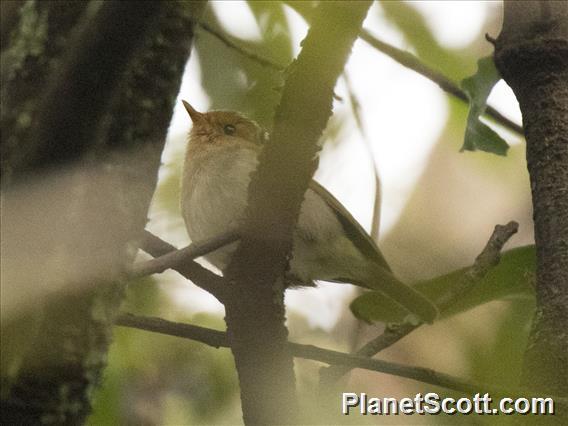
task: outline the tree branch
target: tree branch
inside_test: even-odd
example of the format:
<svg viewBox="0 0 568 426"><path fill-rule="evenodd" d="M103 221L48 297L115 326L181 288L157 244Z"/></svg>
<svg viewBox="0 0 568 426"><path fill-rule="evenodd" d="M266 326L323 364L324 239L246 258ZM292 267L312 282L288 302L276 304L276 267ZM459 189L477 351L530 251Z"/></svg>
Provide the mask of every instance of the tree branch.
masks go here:
<svg viewBox="0 0 568 426"><path fill-rule="evenodd" d="M168 269L177 269L188 261L198 258L236 241L240 238L238 233L234 231L225 233L204 241L195 242L182 249L177 249L152 234L148 231L145 231L141 248L148 253L152 255L159 253L164 253L151 260L133 265L130 275L133 277L140 277L163 272Z"/></svg>
<svg viewBox="0 0 568 426"><path fill-rule="evenodd" d="M469 291L495 266L499 263L501 250L505 244L518 230L518 222L511 221L506 225L496 225L492 234L481 253L477 257L474 263L450 291L444 294L438 302L440 313L449 308ZM372 357L381 351L389 347L423 325L423 323L404 322L393 326L388 326L382 334L370 341L355 353L360 356ZM321 381L325 383L334 382L349 371L349 368L339 367L320 370Z"/></svg>
<svg viewBox="0 0 568 426"><path fill-rule="evenodd" d="M360 38L379 51L405 67L412 70L428 79L438 85L442 90L463 101L469 103L469 99L466 93L455 83L442 73L427 66L417 57L411 53L395 47L381 40L364 28L360 33ZM234 42L229 36L203 22L197 24L205 31L209 33L226 45L259 64L277 71L284 71L286 67L259 55ZM484 113L491 118L497 123L517 134L524 137L523 127L503 115L493 107L488 105ZM300 13L299 6L289 2L290 6ZM341 100L340 96L334 95L335 98ZM304 11L301 14L305 17Z"/></svg>
<svg viewBox="0 0 568 426"><path fill-rule="evenodd" d="M203 22L198 22L199 27L219 40L228 47L235 50L244 56L261 65L277 71L284 71L286 67L270 60L257 54L234 42L233 38Z"/></svg>
<svg viewBox="0 0 568 426"><path fill-rule="evenodd" d="M235 38L221 31L210 26L210 25L203 22L197 22L197 25L205 31L212 35L228 47L262 66L266 67L279 72L284 72L287 67L283 65L279 64L248 49L234 41ZM342 101L341 97L334 92L333 96L337 101Z"/></svg>
<svg viewBox="0 0 568 426"><path fill-rule="evenodd" d="M280 103L276 110L272 136L260 155L258 168L252 176L248 191L248 200L241 242L226 271L231 294L225 303L228 334L239 377L245 424L269 424L276 418L282 422L294 422L298 413L292 357L286 344L288 332L284 324L284 276L292 246L292 237L304 195L314 171L314 159L318 151L317 143L331 114L333 89L356 39L371 1L349 3L323 2L318 5L316 15L297 60L289 67Z"/></svg>
<svg viewBox="0 0 568 426"><path fill-rule="evenodd" d="M469 394L478 392L483 393L489 393L493 396L533 395L529 389L511 388L507 389L492 385L474 383L457 377L430 369L369 358L360 355L343 353L314 346L288 342L287 345L293 356L325 363L331 365L346 367L350 369L359 368L405 378ZM140 316L126 313L117 318L115 325L193 340L217 348L230 348L228 336L225 332L188 324L169 321L160 318ZM554 400L561 401L561 397Z"/></svg>
<svg viewBox="0 0 568 426"><path fill-rule="evenodd" d="M455 83L440 72L433 69L422 63L416 56L409 52L404 51L382 41L365 29L363 29L360 34L360 38L379 51L385 54L403 66L412 70L425 77L438 85L443 90L461 100L467 103L469 100L465 92ZM486 107L485 114L492 118L498 123L521 136L524 136L523 128L503 115L491 106ZM285 3L309 21L311 14L311 7L301 2L288 1Z"/></svg>
<svg viewBox="0 0 568 426"><path fill-rule="evenodd" d="M404 51L386 43L373 36L368 30L363 30L361 34L361 38L370 45L388 56L400 64L408 68L425 77L438 85L442 90L467 103L469 99L465 92L455 83L442 73L431 68L421 62L416 56L409 52ZM485 114L493 119L498 123L521 136L524 136L523 128L519 125L501 114L501 113L491 106L487 106Z"/></svg>
<svg viewBox="0 0 568 426"><path fill-rule="evenodd" d="M162 240L145 229L140 248L147 253L162 260L159 264L166 267L162 271L169 268L175 270L183 276L191 281L196 285L214 295L219 301L223 302L226 294L226 281L221 277L210 271L191 259L198 257L215 249L199 254L205 247L196 247L192 244L184 249L187 257L176 253L182 252L172 245ZM226 234L208 241L210 244L214 239L218 243L221 237L226 237L230 234ZM169 265L164 259L169 254L173 255L169 258L171 262ZM194 247L193 258L190 248ZM147 274L137 274L137 276L142 276Z"/></svg>
<svg viewBox="0 0 568 426"><path fill-rule="evenodd" d="M194 340L216 348L224 347L228 349L229 345L227 335L225 332L202 327L189 324L169 321L161 318L136 315L129 313L123 313L116 318L115 325L143 330L161 334L184 338Z"/></svg>

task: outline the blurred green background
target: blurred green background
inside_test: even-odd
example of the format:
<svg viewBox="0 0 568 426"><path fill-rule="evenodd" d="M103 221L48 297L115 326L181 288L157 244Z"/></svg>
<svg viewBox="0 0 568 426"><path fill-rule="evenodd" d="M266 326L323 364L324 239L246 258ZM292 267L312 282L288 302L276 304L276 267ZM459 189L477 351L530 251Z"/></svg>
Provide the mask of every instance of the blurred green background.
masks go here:
<svg viewBox="0 0 568 426"><path fill-rule="evenodd" d="M379 166L383 196L380 245L398 275L410 282L435 277L471 264L486 242L495 224L516 220L522 226L507 248L533 243L530 196L522 140L501 128L494 127L512 145L506 158L480 152L460 153L469 106L443 93L438 87L358 40L343 79L339 80L333 115L325 135L318 180L331 190L368 230L371 224L374 189L373 161ZM193 341L116 327L102 388L96 392L94 410L89 425L139 424L241 424L237 377L229 350L211 348ZM520 368L534 302L529 292L512 292L506 296L421 329L381 354L383 359L427 367L487 384L513 385ZM381 39L414 53L425 63L457 82L476 72L476 61L492 52L484 34L498 35L501 23L501 4L497 2L375 2L364 26ZM239 110L269 129L285 74L274 68L262 66L200 27L180 95L200 110L223 109ZM284 2L210 2L202 21L241 47L284 67L292 61L308 28L301 16ZM381 332L381 324L363 326L354 319L347 306L357 293L348 286L325 284L316 289L290 291L287 295L290 340L348 351ZM130 285L124 310L224 330L223 309L217 301L171 271ZM172 122L157 190L151 208L149 230L178 246L189 243L179 211L179 182L189 121L179 104ZM505 417L445 416L382 417L340 416L340 394L327 402L317 389L319 363L297 359L296 372L301 395L316 417L320 409L341 424L381 424L500 423ZM433 391L452 396L452 392L400 378L357 370L342 387L348 392L365 392L374 396L403 397ZM520 123L515 97L500 82L489 102ZM361 122L358 126L350 97L359 102Z"/></svg>

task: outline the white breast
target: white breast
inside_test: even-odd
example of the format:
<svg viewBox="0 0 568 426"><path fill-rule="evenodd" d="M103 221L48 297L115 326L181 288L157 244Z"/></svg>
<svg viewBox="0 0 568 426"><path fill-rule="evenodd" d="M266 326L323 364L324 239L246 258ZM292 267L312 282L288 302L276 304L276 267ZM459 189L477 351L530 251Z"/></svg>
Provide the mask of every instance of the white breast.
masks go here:
<svg viewBox="0 0 568 426"><path fill-rule="evenodd" d="M216 146L208 146L206 150L189 151L183 172L181 210L191 241L201 241L211 238L238 227L244 216L251 173L256 169L258 162L258 151L249 147L224 145L220 148ZM350 241L344 237L342 227L332 210L322 198L312 190L308 190L300 211L298 225L294 234L294 246L290 269L292 274L299 280L306 283L319 279L332 279L342 275L345 261L340 256L346 256L359 261L360 254ZM207 255L206 259L218 268L224 271L238 243L234 243ZM355 260L352 266L357 267Z"/></svg>
<svg viewBox="0 0 568 426"><path fill-rule="evenodd" d="M187 158L184 167L182 186L181 210L191 241L201 241L214 237L236 227L243 218L247 200L247 191L251 172L257 168L257 152L252 149L246 148L208 146L206 150L202 150ZM236 245L234 244L211 253L206 258L221 270L225 268Z"/></svg>

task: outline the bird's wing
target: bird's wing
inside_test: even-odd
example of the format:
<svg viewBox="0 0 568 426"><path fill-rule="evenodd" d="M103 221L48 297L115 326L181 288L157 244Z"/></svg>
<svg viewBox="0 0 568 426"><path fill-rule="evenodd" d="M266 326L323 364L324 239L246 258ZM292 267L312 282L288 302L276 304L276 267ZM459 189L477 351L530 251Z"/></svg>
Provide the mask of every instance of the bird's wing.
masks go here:
<svg viewBox="0 0 568 426"><path fill-rule="evenodd" d="M321 197L334 213L352 242L363 254L376 261L378 265L391 272L390 267L376 244L366 232L363 228L339 201L329 192L322 186L313 179L308 187Z"/></svg>

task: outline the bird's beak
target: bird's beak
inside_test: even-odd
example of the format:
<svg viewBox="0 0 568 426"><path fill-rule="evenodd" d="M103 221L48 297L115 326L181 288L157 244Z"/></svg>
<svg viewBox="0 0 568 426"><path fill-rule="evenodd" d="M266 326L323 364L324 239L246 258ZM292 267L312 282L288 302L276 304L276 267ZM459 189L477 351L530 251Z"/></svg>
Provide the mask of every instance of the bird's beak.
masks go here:
<svg viewBox="0 0 568 426"><path fill-rule="evenodd" d="M197 111L186 101L182 99L182 102L191 119L194 123L201 120L204 114Z"/></svg>

